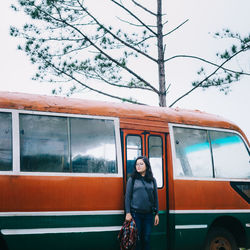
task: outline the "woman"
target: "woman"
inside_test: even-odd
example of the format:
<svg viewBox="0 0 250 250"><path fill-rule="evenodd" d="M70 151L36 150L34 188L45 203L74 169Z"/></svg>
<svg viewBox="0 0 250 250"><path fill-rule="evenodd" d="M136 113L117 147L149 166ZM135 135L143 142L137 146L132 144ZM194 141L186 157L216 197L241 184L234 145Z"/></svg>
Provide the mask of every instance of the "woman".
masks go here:
<svg viewBox="0 0 250 250"><path fill-rule="evenodd" d="M128 180L127 185L125 199L126 221L130 221L134 218L138 232L138 237L136 249L145 250L150 250L150 237L152 229L153 223L156 227L159 223L158 208L158 201L157 186L156 181L153 176L150 163L147 157L141 156L135 159L134 170L131 176Z"/></svg>

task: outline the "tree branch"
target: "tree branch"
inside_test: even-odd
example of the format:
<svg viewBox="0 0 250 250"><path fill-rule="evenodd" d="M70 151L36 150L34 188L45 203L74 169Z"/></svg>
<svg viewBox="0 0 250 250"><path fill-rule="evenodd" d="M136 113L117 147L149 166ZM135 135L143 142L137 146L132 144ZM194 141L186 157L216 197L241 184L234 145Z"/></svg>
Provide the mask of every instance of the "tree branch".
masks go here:
<svg viewBox="0 0 250 250"><path fill-rule="evenodd" d="M234 57L247 49L250 48L250 46L248 46L240 50L233 55L222 63L217 69L204 79L198 84L190 90L175 100L169 107L171 107L175 104L180 100L186 96L200 86L201 86L202 83L206 81L212 76L220 69L222 68L224 64L225 64L229 61Z"/></svg>
<svg viewBox="0 0 250 250"><path fill-rule="evenodd" d="M147 25L142 21L135 15L129 10L121 4L113 0L110 0L117 5L122 8L127 12L133 17L147 29L156 36L157 36L157 33L155 32Z"/></svg>
<svg viewBox="0 0 250 250"><path fill-rule="evenodd" d="M42 12L54 20L60 23L63 23L75 30L85 38L93 47L106 57L117 65L122 68L142 82L147 86L151 88L155 93L159 94L159 91L153 86L141 77L135 73L135 72L113 58L106 53L93 42L83 33L77 28L73 25L64 20L56 18L57 17L52 16L46 12L38 8L38 10Z"/></svg>
<svg viewBox="0 0 250 250"><path fill-rule="evenodd" d="M116 96L112 95L107 93L93 88L83 83L79 80L70 74L60 69L50 62L45 59L42 59L59 73L63 74L68 77L70 78L84 87L90 90L103 95L116 99L123 101L124 101L135 104L146 105L146 104L135 101L133 101L129 99ZM41 58L43 58L43 56L44 55L40 54Z"/></svg>
<svg viewBox="0 0 250 250"><path fill-rule="evenodd" d="M156 18L157 14L151 11L145 7L138 3L134 0L132 0L133 3L142 9L150 14L155 16Z"/></svg>
<svg viewBox="0 0 250 250"><path fill-rule="evenodd" d="M144 56L157 63L157 60L156 59L152 57L140 50L129 44L121 39L113 33L98 21L91 13L87 11L87 9L83 7L79 1L79 0L78 1L78 2L81 7L93 20L109 34L115 39L117 40L126 46L140 54Z"/></svg>
<svg viewBox="0 0 250 250"><path fill-rule="evenodd" d="M117 87L132 89L138 89L151 91L155 92L153 90L148 88L138 86L134 85L136 86L131 86L118 84L112 83L107 80L99 74L96 72L94 73L97 75L96 79L97 79L101 80L100 79L106 83L112 86Z"/></svg>
<svg viewBox="0 0 250 250"><path fill-rule="evenodd" d="M250 73L240 72L235 71L230 69L224 68L226 67L222 67L219 65L214 63L202 58L196 56L184 55L178 55L174 56L164 60L164 62L166 62L176 58L190 58L199 60L214 66L219 67L224 70L229 72L241 74L250 76Z"/></svg>
<svg viewBox="0 0 250 250"><path fill-rule="evenodd" d="M164 36L166 36L170 34L178 29L187 22L190 20L188 19L186 20L175 28L169 32L163 35Z"/></svg>

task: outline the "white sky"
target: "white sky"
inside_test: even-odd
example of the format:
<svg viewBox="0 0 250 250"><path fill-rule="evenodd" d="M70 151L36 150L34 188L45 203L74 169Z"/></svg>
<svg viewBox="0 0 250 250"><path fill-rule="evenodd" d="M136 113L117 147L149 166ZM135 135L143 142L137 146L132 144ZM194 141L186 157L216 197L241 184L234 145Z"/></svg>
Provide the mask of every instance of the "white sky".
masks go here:
<svg viewBox="0 0 250 250"><path fill-rule="evenodd" d="M242 33L244 35L250 33L250 17L249 13L250 7L250 0L212 0L208 1L200 0L167 0L165 8L168 19L168 30L172 29L188 18L190 20L183 27L169 37L166 50L168 57L178 54L186 54L198 56L217 62L215 56L216 52L224 50L222 49L232 41L213 39L212 34L225 28L229 28L233 31ZM15 0L5 0L1 2L0 31L1 36L0 45L0 55L1 53L0 68L1 79L0 86L0 91L7 91L24 92L42 94L51 94L51 89L50 84L34 82L31 79L34 72L35 66L29 63L29 59L24 53L17 51L18 40L9 36L9 26L21 24L25 22L23 15L14 12L8 7ZM246 77L240 82L232 85L230 93L226 96L217 89L211 89L204 91L199 89L189 95L175 105L181 108L192 109L196 109L220 115L234 122L241 127L250 140L250 77ZM195 62L190 59L177 59L166 66L167 78L167 82L172 84L167 99L167 103L170 104L177 98L191 88L191 82L196 79L196 73L200 66L200 63ZM239 57L235 63L245 68L250 72L250 52L247 56ZM99 99L107 100L108 99L89 92L85 92L74 96L84 98ZM142 100L147 99L148 103L152 105L157 105L157 98L143 94L137 98ZM144 65L145 73L153 75L151 69Z"/></svg>

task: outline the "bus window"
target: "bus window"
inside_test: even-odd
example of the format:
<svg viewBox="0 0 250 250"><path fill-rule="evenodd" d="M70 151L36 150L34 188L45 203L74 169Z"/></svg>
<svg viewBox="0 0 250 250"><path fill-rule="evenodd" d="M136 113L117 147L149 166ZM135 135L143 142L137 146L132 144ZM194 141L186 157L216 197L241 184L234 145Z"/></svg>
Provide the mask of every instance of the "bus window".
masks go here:
<svg viewBox="0 0 250 250"><path fill-rule="evenodd" d="M142 155L142 143L141 136L133 135L128 135L127 137L126 144L126 148L127 156L126 167L127 177L128 179L129 175L133 172L134 162L137 157Z"/></svg>
<svg viewBox="0 0 250 250"><path fill-rule="evenodd" d="M20 163L21 171L30 172L69 172L69 152L68 139L67 118L61 117L48 116L36 115L20 114L20 156L21 160Z"/></svg>
<svg viewBox="0 0 250 250"><path fill-rule="evenodd" d="M183 176L190 177L213 177L212 161L210 149L207 132L206 130L193 129L189 128L178 127L174 127L174 137L176 157L176 162L174 172L175 172L175 176L179 177Z"/></svg>
<svg viewBox="0 0 250 250"><path fill-rule="evenodd" d="M250 178L250 170L249 157L249 153L244 143L240 137L236 134L228 132L216 131L210 131L210 135L214 162L215 173L215 177L222 178Z"/></svg>
<svg viewBox="0 0 250 250"><path fill-rule="evenodd" d="M113 120L78 118L56 117L52 116L20 114L20 137L21 171L30 172L62 172L85 173L117 173L118 171L116 160L115 129Z"/></svg>
<svg viewBox="0 0 250 250"><path fill-rule="evenodd" d="M94 173L117 173L118 171L116 161L116 154L115 135L114 122L111 120L89 119L71 118L71 144L72 164L73 172Z"/></svg>
<svg viewBox="0 0 250 250"><path fill-rule="evenodd" d="M148 140L149 154L149 158L152 168L153 174L156 179L158 188L164 187L163 186L163 154L162 150L163 146L162 143L162 139L160 136L150 135Z"/></svg>
<svg viewBox="0 0 250 250"><path fill-rule="evenodd" d="M11 113L7 113L3 112L1 113L0 114L0 161L0 171L11 171L12 169L12 117Z"/></svg>

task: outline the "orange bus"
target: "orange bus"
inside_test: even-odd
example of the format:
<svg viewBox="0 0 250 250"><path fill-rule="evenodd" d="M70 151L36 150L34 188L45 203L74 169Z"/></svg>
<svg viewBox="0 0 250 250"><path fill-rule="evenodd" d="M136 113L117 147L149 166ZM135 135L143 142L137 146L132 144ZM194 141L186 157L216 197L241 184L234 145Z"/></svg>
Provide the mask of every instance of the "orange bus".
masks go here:
<svg viewBox="0 0 250 250"><path fill-rule="evenodd" d="M119 249L117 238L118 233L124 220L124 198L127 176L131 172L134 159L140 155L146 155L150 160L158 188L160 225L154 228L152 235L152 249L183 250L220 249L235 250L241 247L250 247L250 183L249 142L239 127L220 117L197 111L91 101L77 99L2 92L0 96L0 249L18 250L95 249Z"/></svg>

